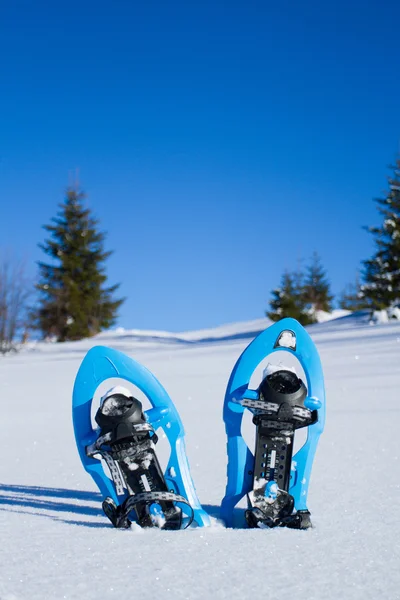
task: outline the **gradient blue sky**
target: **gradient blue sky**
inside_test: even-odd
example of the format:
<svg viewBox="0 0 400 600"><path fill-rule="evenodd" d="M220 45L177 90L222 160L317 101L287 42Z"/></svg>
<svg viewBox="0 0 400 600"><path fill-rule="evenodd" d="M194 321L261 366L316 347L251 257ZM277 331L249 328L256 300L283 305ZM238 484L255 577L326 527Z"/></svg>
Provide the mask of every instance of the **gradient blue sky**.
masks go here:
<svg viewBox="0 0 400 600"><path fill-rule="evenodd" d="M90 205L108 234L106 248L115 250L108 264L110 283L121 282L121 294L127 296L118 324L127 327L185 330L263 316L272 288L279 283L282 271L308 259L314 249L320 253L336 293L352 280L361 260L372 252L372 240L361 226L380 222L372 199L386 188L387 167L400 151L400 46L399 42L400 2L392 1L257 1L184 0L31 2L1 2L0 19L0 246L27 258L31 275L35 275L35 261L43 257L36 244L45 238L41 226L54 216L71 172L77 168Z"/></svg>

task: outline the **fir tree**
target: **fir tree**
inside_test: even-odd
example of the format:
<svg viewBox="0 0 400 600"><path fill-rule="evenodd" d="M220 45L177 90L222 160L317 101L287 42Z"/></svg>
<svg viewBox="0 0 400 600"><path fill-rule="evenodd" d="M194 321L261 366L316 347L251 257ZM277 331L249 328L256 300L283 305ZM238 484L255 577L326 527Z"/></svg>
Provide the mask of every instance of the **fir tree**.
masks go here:
<svg viewBox="0 0 400 600"><path fill-rule="evenodd" d="M40 247L51 259L50 263L39 262L40 279L37 288L40 296L39 305L36 315L36 325L41 331L44 337L51 335L56 337L58 341L75 340L94 335L100 331L108 328L115 323L118 309L124 300L120 299L116 300L113 296L119 285L104 287L107 278L105 274L104 262L112 252L105 252L103 248L105 234L97 230L98 222L84 204L85 194L77 188L68 188L64 202L59 205L60 210L50 225L45 225L44 229L50 233L50 237Z"/></svg>
<svg viewBox="0 0 400 600"><path fill-rule="evenodd" d="M333 297L330 292L330 285L328 279L327 281L326 273L322 265L321 260L317 252L314 252L312 256L311 262L307 269L305 278L303 294L304 294L304 301L308 308L311 318L315 323L316 319L316 315L317 311L332 312L332 303Z"/></svg>
<svg viewBox="0 0 400 600"><path fill-rule="evenodd" d="M270 311L265 314L273 321L277 321L288 316L294 318L304 325L309 324L313 322L306 310L303 296L302 275L300 271L293 273L286 271L282 276L281 287L273 290L272 293L273 298L270 302Z"/></svg>
<svg viewBox="0 0 400 600"><path fill-rule="evenodd" d="M383 224L379 227L371 227L367 228L374 236L376 249L375 253L371 259L363 261L364 267L363 279L365 283L361 288L362 297L371 309L376 310L386 309L400 302L400 158L393 168L393 176L389 178L389 190L384 198L376 199L378 210L383 219Z"/></svg>

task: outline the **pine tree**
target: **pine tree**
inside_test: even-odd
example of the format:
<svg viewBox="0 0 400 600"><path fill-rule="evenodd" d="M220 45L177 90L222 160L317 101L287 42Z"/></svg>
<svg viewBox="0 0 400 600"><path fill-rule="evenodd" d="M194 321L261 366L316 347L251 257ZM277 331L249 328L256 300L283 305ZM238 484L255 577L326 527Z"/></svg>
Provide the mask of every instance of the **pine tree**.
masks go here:
<svg viewBox="0 0 400 600"><path fill-rule="evenodd" d="M378 210L383 219L383 224L379 227L371 227L367 228L375 238L376 251L371 259L363 261L364 267L363 278L365 282L361 289L363 298L371 309L378 310L386 309L400 302L400 158L393 168L393 176L389 178L389 190L384 198L376 199Z"/></svg>
<svg viewBox="0 0 400 600"><path fill-rule="evenodd" d="M308 308L310 315L314 323L317 320L316 315L317 311L332 312L332 303L333 297L330 292L330 285L328 279L327 281L326 273L322 265L320 257L317 252L314 252L311 259L311 262L307 269L304 286L304 301Z"/></svg>
<svg viewBox="0 0 400 600"><path fill-rule="evenodd" d="M50 238L38 246L51 258L51 263L39 262L40 279L37 288L40 296L39 305L36 315L36 325L44 336L55 336L58 341L75 340L94 335L114 324L117 316L117 311L125 299L114 300L113 296L119 285L103 287L107 279L103 262L110 256L111 252L105 252L103 248L105 234L97 230L98 222L84 204L85 194L77 188L68 188L64 202L59 205L60 210L50 225L45 225L44 229L50 233Z"/></svg>
<svg viewBox="0 0 400 600"><path fill-rule="evenodd" d="M292 273L285 271L282 277L281 283L281 287L273 290L272 293L273 298L270 302L270 311L265 314L274 322L286 317L291 317L297 319L301 324L306 325L313 322L306 310L303 297L302 280L302 273L299 271Z"/></svg>

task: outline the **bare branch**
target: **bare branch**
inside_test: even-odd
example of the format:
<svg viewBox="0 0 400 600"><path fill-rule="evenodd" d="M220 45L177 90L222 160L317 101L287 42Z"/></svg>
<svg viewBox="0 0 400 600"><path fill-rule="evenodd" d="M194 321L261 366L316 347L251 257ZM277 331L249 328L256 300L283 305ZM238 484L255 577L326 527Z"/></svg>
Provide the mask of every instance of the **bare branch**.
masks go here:
<svg viewBox="0 0 400 600"><path fill-rule="evenodd" d="M5 353L16 349L15 341L19 332L26 338L27 323L26 318L27 305L31 290L26 274L25 263L12 257L9 253L3 253L0 253L0 353Z"/></svg>

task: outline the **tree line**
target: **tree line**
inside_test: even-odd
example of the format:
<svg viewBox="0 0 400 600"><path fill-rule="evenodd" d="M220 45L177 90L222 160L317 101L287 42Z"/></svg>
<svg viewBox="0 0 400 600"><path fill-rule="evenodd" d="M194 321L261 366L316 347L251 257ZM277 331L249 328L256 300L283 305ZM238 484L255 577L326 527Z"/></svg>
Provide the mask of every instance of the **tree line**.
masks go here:
<svg viewBox="0 0 400 600"><path fill-rule="evenodd" d="M120 284L107 285L106 262L111 252L104 249L106 233L99 229L99 223L85 204L85 194L77 185L67 189L64 201L59 206L58 212L49 224L43 225L48 236L40 246L47 259L38 263L38 278L34 285L29 285L23 263L15 261L9 256L0 255L0 354L15 348L15 339L26 340L30 331L36 330L41 337L58 341L77 340L94 335L114 325L118 317L118 312L125 299L115 297ZM367 228L374 237L375 251L372 257L363 261L360 276L344 289L338 300L339 307L353 311L366 308L372 311L386 310L393 315L400 315L400 158L392 168L387 194L376 200L382 225ZM315 252L306 268L283 272L280 287L273 290L267 315L274 321L290 315L306 325L317 321L319 311L331 312L333 300L327 275L319 255Z"/></svg>
<svg viewBox="0 0 400 600"><path fill-rule="evenodd" d="M318 311L331 312L332 308L333 295L330 292L330 284L328 280L320 258L317 252L314 252L310 262L305 271L298 269L293 272L286 271L283 273L280 287L272 290L272 298L270 302L270 309L266 314L271 320L276 321L285 317L291 317L296 319L304 325L312 324L317 321Z"/></svg>
<svg viewBox="0 0 400 600"><path fill-rule="evenodd" d="M348 284L342 292L338 300L339 307L352 311L367 309L372 313L376 311L387 311L388 316L400 317L400 159L397 159L395 165L391 167L391 174L388 179L388 189L384 197L375 199L382 225L365 228L374 236L375 250L371 258L362 261L360 273L356 277L354 282ZM330 291L330 284L319 255L315 252L306 270L286 271L282 275L280 287L273 290L269 310L265 314L274 321L287 317L295 318L305 325L317 322L318 311L331 312L333 296Z"/></svg>

